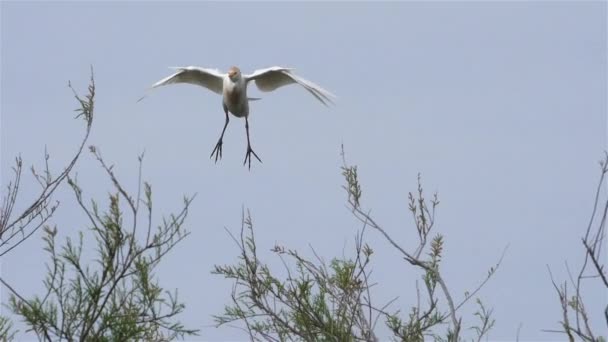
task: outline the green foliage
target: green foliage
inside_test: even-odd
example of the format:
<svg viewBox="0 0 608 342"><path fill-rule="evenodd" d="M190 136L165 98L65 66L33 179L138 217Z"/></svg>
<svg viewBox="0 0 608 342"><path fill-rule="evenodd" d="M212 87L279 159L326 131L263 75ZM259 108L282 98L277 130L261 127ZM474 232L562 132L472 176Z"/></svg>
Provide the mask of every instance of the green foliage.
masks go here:
<svg viewBox="0 0 608 342"><path fill-rule="evenodd" d="M344 187L349 195L349 201L352 201L355 207L359 207L359 201L362 195L361 188L358 179L357 167L355 166L342 167L343 175L347 181L347 185Z"/></svg>
<svg viewBox="0 0 608 342"><path fill-rule="evenodd" d="M154 272L162 258L189 234L183 227L192 199L185 197L183 207L179 213L168 217L154 228L152 220L152 190L149 184L143 183L144 193L141 197L141 171L143 155L139 159L140 188L134 197L127 192L110 167L106 165L97 148L91 146L90 150L112 182L115 191L109 195L106 207L92 200L84 200L83 191L76 181L66 173L67 181L75 196L75 208L80 208L88 220L88 230L80 230L75 238L68 235L62 244L57 242L57 228L45 224L43 238L49 258L46 277L43 281L45 294L26 299L3 280L0 280L11 292L8 306L40 340L53 341L65 340L102 341L166 341L194 334L198 331L185 328L175 317L184 310L185 305L178 300L177 291L171 292L164 290L155 278ZM95 87L92 77L88 95L83 98L74 93L80 105L78 117L83 117L90 127L93 115ZM0 338L5 341L13 337L10 322L4 318L0 318ZM95 240L95 247L88 245L90 240ZM88 255L83 256L84 249Z"/></svg>
<svg viewBox="0 0 608 342"><path fill-rule="evenodd" d="M184 305L178 301L177 292L173 293L163 290L155 279L153 272L163 256L189 234L182 228L191 200L185 199L183 210L177 215L172 215L153 231L151 222L147 222L144 242L137 238L137 219L139 207L127 194L110 169L106 169L115 184L117 192L109 195L108 206L104 212L93 199L90 206L86 206L82 197L82 190L72 178L68 181L73 189L78 203L89 219L90 231L96 242L96 255L91 262L82 258L86 233L79 232L77 241L67 236L64 244L58 248L56 241L57 229L46 227L43 236L50 261L47 265L48 273L44 281L46 295L26 299L13 294L10 299L10 308L24 319L30 330L35 332L41 340L97 340L101 341L150 340L170 340L197 332L183 327L174 317L184 310ZM152 213L151 190L146 184L145 198L140 199L147 209L146 215L149 219ZM133 221L131 225L125 223L125 214L121 200L127 201ZM95 149L95 153L105 169L103 161Z"/></svg>
<svg viewBox="0 0 608 342"><path fill-rule="evenodd" d="M343 161L342 174L346 181L346 185L343 186L343 189L345 189L348 195L348 201L354 208L358 208L360 204L359 202L362 195L361 185L360 185L358 177L357 166L353 165L347 165L344 151L344 147L342 144L341 149L341 154Z"/></svg>
<svg viewBox="0 0 608 342"><path fill-rule="evenodd" d="M354 216L363 223L363 230L356 237L354 257L333 258L328 265L313 251L315 259L307 259L296 251L277 245L271 250L282 260L287 276L280 277L258 258L252 220L249 214L244 218L239 240L230 233L240 250L239 261L234 265L215 266L213 273L223 276L233 281L232 303L226 307L224 313L215 317L218 326L241 322L252 340L377 341L375 330L378 321L383 320L392 333L395 341L423 341L429 337L438 341L461 341L460 331L461 321L457 310L473 298L493 274L500 262L491 269L486 278L472 293L467 293L460 302L455 302L442 276L440 268L444 247L443 235L437 234L426 244L435 222L435 209L439 203L436 194L430 202L425 199L419 176L417 194L409 193L409 209L413 214L419 245L411 252L406 251L362 208L362 192L356 167L347 165L345 161L341 171L347 184L343 186L348 196L347 203ZM417 301L403 316L399 310L390 313L386 309L393 301L381 307L372 304L370 274L372 248L363 241L363 235L368 227L382 234L390 245L400 252L407 263L420 271L425 290L421 292L417 284ZM480 336L485 336L494 324L490 313L479 301L481 308L475 315L483 321L475 332ZM440 294L445 300L446 306L441 305ZM440 331L447 325L447 331Z"/></svg>
<svg viewBox="0 0 608 342"><path fill-rule="evenodd" d="M477 336L477 341L481 341L482 338L487 335L487 334L494 325L496 320L491 318L493 310L492 309L488 309L483 305L482 301L478 298L476 302L480 308L473 314L480 320L480 325L473 326L469 329L476 331L475 332Z"/></svg>
<svg viewBox="0 0 608 342"><path fill-rule="evenodd" d="M11 321L6 317L2 316L0 316L0 340L3 341L11 341L15 340L15 336L17 332L17 331L13 329L13 325Z"/></svg>
<svg viewBox="0 0 608 342"><path fill-rule="evenodd" d="M369 308L368 266L373 252L370 247L359 242L355 259L333 259L328 266L318 258L316 262L306 259L297 252L277 245L272 250L283 262L287 276L282 278L273 274L267 265L258 259L251 218L249 214L243 221L240 239L233 237L240 250L239 262L235 265L215 266L213 273L221 275L234 281L231 305L226 306L224 313L214 317L219 326L238 321L244 322L251 338L255 340L282 340L347 341L372 339L372 312Z"/></svg>

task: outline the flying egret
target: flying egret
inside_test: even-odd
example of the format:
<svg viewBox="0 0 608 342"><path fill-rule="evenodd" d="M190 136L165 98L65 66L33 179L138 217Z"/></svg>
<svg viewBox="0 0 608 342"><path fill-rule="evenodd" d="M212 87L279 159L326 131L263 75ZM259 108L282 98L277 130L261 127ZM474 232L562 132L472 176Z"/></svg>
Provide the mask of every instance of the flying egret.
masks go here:
<svg viewBox="0 0 608 342"><path fill-rule="evenodd" d="M177 72L155 83L152 88L175 83L187 83L201 86L223 96L223 109L225 113L225 123L221 135L210 156L211 159L215 154L215 162L222 158L222 151L223 137L229 122L229 112L239 118L246 118L247 150L243 165L249 163L249 170L251 166L251 153L260 163L261 160L251 147L248 122L249 110L249 101L258 99L247 97L247 86L250 81L255 81L256 86L262 91L269 92L286 85L293 84L298 84L302 86L323 104L327 106L335 96L319 86L292 73L290 68L278 67L278 66L257 70L248 75L243 75L238 67L234 66L229 69L228 73L223 73L216 69L211 69L191 66L186 67L173 67Z"/></svg>

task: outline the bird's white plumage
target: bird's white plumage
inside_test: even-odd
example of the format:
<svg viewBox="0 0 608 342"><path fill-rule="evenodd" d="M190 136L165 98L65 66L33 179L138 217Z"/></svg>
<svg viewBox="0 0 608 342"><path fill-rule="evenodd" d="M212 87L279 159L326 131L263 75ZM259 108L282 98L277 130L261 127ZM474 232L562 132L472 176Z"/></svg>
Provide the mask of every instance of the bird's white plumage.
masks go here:
<svg viewBox="0 0 608 342"><path fill-rule="evenodd" d="M336 96L316 84L292 73L293 69L277 66L256 70L251 74L243 76L245 87L250 81L254 81L260 91L269 92L281 87L292 84L298 84L304 88L322 103L327 106L329 103L333 103L332 99ZM216 69L189 66L185 67L170 67L177 70L175 73L155 83L151 88L178 83L187 83L202 86L220 95L224 95L225 82L229 76Z"/></svg>
<svg viewBox="0 0 608 342"><path fill-rule="evenodd" d="M256 70L252 74L243 76L247 82L254 81L256 85L261 91L268 92L289 84L298 84L302 86L326 106L330 103L333 103L332 98L336 98L333 94L312 82L302 78L292 73L290 68L275 66L273 67Z"/></svg>
<svg viewBox="0 0 608 342"><path fill-rule="evenodd" d="M247 93L248 82L253 80L261 91L268 92L290 84L298 84L304 88L322 103L327 106L335 96L319 86L292 73L292 69L276 66L255 71L249 75L242 75L240 69L234 66L230 68L228 73L223 73L218 70L190 66L186 67L176 67L176 72L154 84L152 88L175 83L188 83L204 87L222 96L226 121L220 137L211 155L211 159L215 154L215 161L221 159L222 153L223 137L229 122L229 112L240 118L244 118L247 136L247 150L244 164L248 163L251 168L251 154L261 162L261 160L253 150L250 143L248 116L249 116L249 102L258 98L248 98Z"/></svg>
<svg viewBox="0 0 608 342"><path fill-rule="evenodd" d="M152 86L152 88L170 84L181 83L187 83L201 86L221 95L223 88L223 79L227 75L216 69L211 69L192 66L186 67L170 67L177 70L175 73L159 81Z"/></svg>

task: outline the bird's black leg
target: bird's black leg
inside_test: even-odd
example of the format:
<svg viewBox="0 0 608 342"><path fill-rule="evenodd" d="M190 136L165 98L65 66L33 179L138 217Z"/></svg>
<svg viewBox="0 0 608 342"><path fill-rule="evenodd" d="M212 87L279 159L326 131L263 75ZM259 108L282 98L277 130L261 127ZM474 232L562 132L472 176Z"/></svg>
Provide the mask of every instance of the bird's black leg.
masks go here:
<svg viewBox="0 0 608 342"><path fill-rule="evenodd" d="M229 114L227 109L224 105L225 116L226 115L225 125L224 125L222 133L217 143L210 156L210 158L213 158L214 153L215 155L215 162L217 163L218 159L222 159L222 151L223 137L229 122Z"/></svg>
<svg viewBox="0 0 608 342"><path fill-rule="evenodd" d="M246 156L244 161L244 165L248 162L249 162L248 166L250 170L251 164L251 154L253 154L258 161L262 162L261 160L253 150L252 150L250 142L249 129L248 121L248 117L247 116L245 117L246 123L247 143L248 143Z"/></svg>

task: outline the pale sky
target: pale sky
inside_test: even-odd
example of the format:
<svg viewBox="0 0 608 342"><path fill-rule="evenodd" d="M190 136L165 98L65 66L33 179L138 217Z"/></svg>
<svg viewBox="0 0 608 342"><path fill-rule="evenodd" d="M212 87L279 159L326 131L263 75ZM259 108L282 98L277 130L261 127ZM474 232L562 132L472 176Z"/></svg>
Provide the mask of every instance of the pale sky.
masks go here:
<svg viewBox="0 0 608 342"><path fill-rule="evenodd" d="M15 156L21 153L26 165L42 166L45 145L52 157L51 165L56 171L72 156L82 134L82 123L73 119L75 103L66 81L84 91L93 64L97 83L96 115L91 140L131 190L136 191L137 155L146 150L143 177L152 184L157 219L179 209L183 195L198 193L185 227L193 233L164 260L157 274L164 289L177 289L187 308L180 319L188 327L201 329L200 340L247 339L240 330L214 327L211 315L221 313L230 296L230 282L210 273L214 264L236 262L237 249L223 229L239 230L242 206L251 210L261 257L272 265L279 265L269 249L278 243L312 257L309 244L325 259L351 254L355 234L361 226L346 209L339 149L344 142L349 162L358 165L363 189L363 204L396 240L411 249L417 236L407 206L407 191L414 191L419 171L428 194L438 190L440 201L435 229L445 235L444 277L457 297L477 286L507 244L511 246L497 274L479 294L494 311L496 323L489 340L513 340L521 323L520 340L547 341L563 337L540 331L559 328L561 311L545 266L550 265L557 280L566 280L565 261L575 269L584 256L580 240L588 221L599 172L598 163L606 147L606 2L531 2L280 3L134 2L1 2L1 169L4 188ZM244 120L232 118L225 137L223 159L216 164L208 158L225 123L219 95L192 85L170 86L153 91L145 101L135 103L149 85L170 74L169 66L192 65L225 69L237 64L245 73L273 65L293 67L296 73L337 94L336 106L327 109L302 89L294 86L263 94L251 86L249 95L264 97L251 105L251 144L264 163L253 162L251 172L241 165L246 151ZM390 309L406 311L414 304L414 281L420 276L375 232L367 231L368 242L375 251L373 280L379 283L373 296L378 304L400 296ZM39 233L2 260L2 277L27 296L42 292L46 258ZM103 202L113 187L89 154L84 154L76 169L86 195ZM63 204L53 221L63 236L74 236L87 225L82 213L73 209L73 195L64 187L56 196ZM602 317L607 298L600 286L586 287L590 315L597 331L607 331ZM29 176L24 178L20 206L38 190ZM474 323L471 304L463 311L465 328Z"/></svg>

